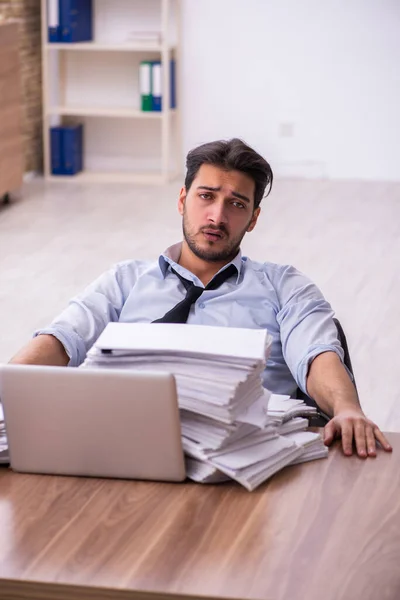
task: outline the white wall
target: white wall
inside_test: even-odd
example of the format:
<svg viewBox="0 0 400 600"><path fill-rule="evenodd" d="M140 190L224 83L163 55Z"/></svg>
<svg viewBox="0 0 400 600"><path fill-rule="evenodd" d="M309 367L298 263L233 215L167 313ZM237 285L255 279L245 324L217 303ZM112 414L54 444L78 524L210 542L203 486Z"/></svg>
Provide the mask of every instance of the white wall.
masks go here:
<svg viewBox="0 0 400 600"><path fill-rule="evenodd" d="M275 173L297 176L385 180L400 180L400 0L183 0L182 96L183 112L183 144L185 152L195 145L218 138L241 137L261 152L271 163Z"/></svg>

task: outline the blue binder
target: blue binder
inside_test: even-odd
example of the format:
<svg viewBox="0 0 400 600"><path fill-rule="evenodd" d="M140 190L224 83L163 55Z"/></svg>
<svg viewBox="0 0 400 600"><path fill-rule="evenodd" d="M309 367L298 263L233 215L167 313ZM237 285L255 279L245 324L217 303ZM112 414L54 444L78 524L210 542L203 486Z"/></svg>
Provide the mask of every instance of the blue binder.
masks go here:
<svg viewBox="0 0 400 600"><path fill-rule="evenodd" d="M66 126L61 129L63 129L62 140L62 149L64 172L65 175L75 175L83 169L83 124Z"/></svg>
<svg viewBox="0 0 400 600"><path fill-rule="evenodd" d="M170 80L171 84L170 93L170 108L172 109L176 108L176 64L175 60L172 59L170 62Z"/></svg>
<svg viewBox="0 0 400 600"><path fill-rule="evenodd" d="M93 40L93 21L92 0L60 0L61 42L70 43L89 41Z"/></svg>
<svg viewBox="0 0 400 600"><path fill-rule="evenodd" d="M162 65L160 61L152 61L152 111L162 111L162 74L161 76L162 69ZM171 109L176 107L176 73L175 60L170 60L170 107Z"/></svg>
<svg viewBox="0 0 400 600"><path fill-rule="evenodd" d="M151 111L162 111L162 65L160 61L151 61L151 90L152 94L151 101Z"/></svg>
<svg viewBox="0 0 400 600"><path fill-rule="evenodd" d="M51 173L54 175L67 175L72 176L83 170L83 124L78 125L51 127L50 132L51 164Z"/></svg>
<svg viewBox="0 0 400 600"><path fill-rule="evenodd" d="M64 175L64 169L62 151L62 134L63 132L62 127L51 127L50 130L50 145L51 167L51 173L54 175Z"/></svg>

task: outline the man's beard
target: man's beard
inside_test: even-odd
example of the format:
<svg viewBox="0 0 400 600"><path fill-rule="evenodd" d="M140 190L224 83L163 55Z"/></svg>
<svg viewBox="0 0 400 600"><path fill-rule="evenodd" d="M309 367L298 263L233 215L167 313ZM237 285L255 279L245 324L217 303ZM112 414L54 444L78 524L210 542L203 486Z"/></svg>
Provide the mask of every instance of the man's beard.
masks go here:
<svg viewBox="0 0 400 600"><path fill-rule="evenodd" d="M250 223L250 221L241 234L234 239L229 240L229 233L223 225L219 227L208 225L201 228L198 232L199 234L203 230L212 230L221 232L226 236L227 240L225 247L220 249L206 248L202 248L196 243L195 236L190 230L186 212L186 210L184 210L182 223L184 239L192 252L196 257L209 262L229 262L234 259L240 249L240 245Z"/></svg>

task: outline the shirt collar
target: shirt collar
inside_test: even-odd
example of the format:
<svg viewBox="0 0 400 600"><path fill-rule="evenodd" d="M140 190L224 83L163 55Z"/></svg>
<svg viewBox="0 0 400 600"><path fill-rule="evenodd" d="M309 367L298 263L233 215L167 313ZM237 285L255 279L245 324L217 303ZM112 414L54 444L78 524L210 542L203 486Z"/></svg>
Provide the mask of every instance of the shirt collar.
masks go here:
<svg viewBox="0 0 400 600"><path fill-rule="evenodd" d="M167 248L164 253L159 256L159 266L164 279L170 267L174 268L178 272L185 277L188 276L184 273L191 273L181 267L178 263L181 254L182 242L179 242ZM228 267L232 263L236 268L238 273L236 279L236 283L238 283L243 265L241 250L239 250L235 258L222 268L221 271Z"/></svg>

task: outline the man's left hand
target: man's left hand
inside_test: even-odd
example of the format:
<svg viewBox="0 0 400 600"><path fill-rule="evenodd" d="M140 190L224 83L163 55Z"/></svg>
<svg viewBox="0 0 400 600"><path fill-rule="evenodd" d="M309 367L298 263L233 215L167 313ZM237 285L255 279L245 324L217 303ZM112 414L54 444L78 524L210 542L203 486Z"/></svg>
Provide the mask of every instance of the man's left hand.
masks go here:
<svg viewBox="0 0 400 600"><path fill-rule="evenodd" d="M363 458L376 456L376 442L378 441L385 451L391 452L392 448L388 441L377 425L367 418L361 410L356 408L348 408L340 411L331 419L324 429L324 441L325 445L330 446L334 439L341 437L344 455L351 456L353 452L353 440L354 442L358 456Z"/></svg>

